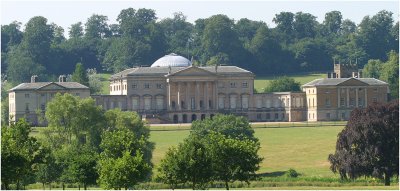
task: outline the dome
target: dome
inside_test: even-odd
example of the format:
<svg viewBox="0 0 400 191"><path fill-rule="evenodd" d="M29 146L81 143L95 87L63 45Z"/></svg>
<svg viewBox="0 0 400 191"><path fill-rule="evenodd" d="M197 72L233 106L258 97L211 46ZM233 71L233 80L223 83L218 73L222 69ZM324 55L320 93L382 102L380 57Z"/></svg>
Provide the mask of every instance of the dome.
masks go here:
<svg viewBox="0 0 400 191"><path fill-rule="evenodd" d="M152 67L170 67L168 66L175 67L187 67L192 65L191 61L184 57L178 55L174 53L170 53L172 54L166 55L164 56L155 61L151 66Z"/></svg>

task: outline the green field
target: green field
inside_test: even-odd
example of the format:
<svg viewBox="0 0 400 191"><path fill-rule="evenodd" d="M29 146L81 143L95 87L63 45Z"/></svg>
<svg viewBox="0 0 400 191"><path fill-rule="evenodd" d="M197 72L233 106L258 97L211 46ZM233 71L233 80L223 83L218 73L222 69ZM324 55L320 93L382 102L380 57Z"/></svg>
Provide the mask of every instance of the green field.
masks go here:
<svg viewBox="0 0 400 191"><path fill-rule="evenodd" d="M260 140L261 148L258 152L264 159L257 174L261 175L261 179L257 181L252 181L248 188L246 183L236 182L231 185L233 189L282 189L290 190L315 189L319 190L326 189L356 189L360 190L368 189L375 190L390 189L394 190L398 189L398 184L393 183L391 187L384 187L382 182L370 178L366 179L362 178L355 181L341 182L338 175L331 172L329 168L330 164L327 159L329 154L334 152L338 133L343 129L345 122L326 122L322 123L275 123L259 124L253 125L255 132L255 136ZM153 172L157 175L157 168L169 147L177 145L185 139L190 133L190 124L182 124L180 125L154 125L150 126L150 141L155 143L152 161L154 165ZM168 185L152 182L142 184L136 189L167 189ZM283 174L292 167L301 175L297 178L288 178ZM44 127L33 128L32 136L40 137L40 132ZM40 185L30 187L40 189ZM214 186L214 188L219 188L219 186Z"/></svg>
<svg viewBox="0 0 400 191"><path fill-rule="evenodd" d="M311 81L315 79L321 78L325 78L327 74L323 73L319 73L313 74L314 73L310 73L308 74L304 74L288 75L284 75L291 78L300 83L300 85L302 85ZM255 78L254 87L258 92L263 92L263 88L265 88L268 84L268 82L282 76L260 76Z"/></svg>
<svg viewBox="0 0 400 191"><path fill-rule="evenodd" d="M305 177L337 177L329 169L329 163L327 159L328 155L334 152L337 135L343 128L338 126L332 127L326 126L328 127L308 127L286 128L255 128L255 136L260 139L261 147L259 154L264 157L264 158L259 171L260 174L270 173L279 174L292 168L299 172ZM152 131L151 134L150 141L155 142L155 148L153 156L153 163L157 166L167 150L171 146L176 145L189 135L189 130L182 130L180 131Z"/></svg>

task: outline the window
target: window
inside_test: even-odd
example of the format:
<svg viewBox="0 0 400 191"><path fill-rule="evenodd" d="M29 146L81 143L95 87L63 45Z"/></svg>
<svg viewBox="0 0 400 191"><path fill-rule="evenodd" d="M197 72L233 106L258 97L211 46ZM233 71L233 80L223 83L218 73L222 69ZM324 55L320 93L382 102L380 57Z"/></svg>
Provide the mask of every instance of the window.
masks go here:
<svg viewBox="0 0 400 191"><path fill-rule="evenodd" d="M315 117L314 112L312 115L314 120Z"/></svg>
<svg viewBox="0 0 400 191"><path fill-rule="evenodd" d="M162 84L157 84L156 87L157 85L157 89L162 89Z"/></svg>
<svg viewBox="0 0 400 191"><path fill-rule="evenodd" d="M376 88L374 88L373 91L376 92L379 90Z"/></svg>
<svg viewBox="0 0 400 191"><path fill-rule="evenodd" d="M29 113L29 103L26 103L26 105L25 109L26 113Z"/></svg>
<svg viewBox="0 0 400 191"><path fill-rule="evenodd" d="M139 109L139 98L137 97L132 97L132 101L131 99L132 103L132 110L136 110Z"/></svg>
<svg viewBox="0 0 400 191"><path fill-rule="evenodd" d="M329 119L330 119L330 113L326 113L326 118Z"/></svg>
<svg viewBox="0 0 400 191"><path fill-rule="evenodd" d="M243 82L242 85L243 88L247 88L248 87L248 83L247 82Z"/></svg>
<svg viewBox="0 0 400 191"><path fill-rule="evenodd" d="M358 98L358 106L363 106L363 102L362 98Z"/></svg>
<svg viewBox="0 0 400 191"><path fill-rule="evenodd" d="M224 101L224 97L223 96L219 96L218 99L218 108L220 109L224 109L225 106Z"/></svg>
<svg viewBox="0 0 400 191"><path fill-rule="evenodd" d="M209 100L208 105L209 103L209 108L212 109L212 100Z"/></svg>
<svg viewBox="0 0 400 191"><path fill-rule="evenodd" d="M344 112L343 111L341 115L342 119L345 119L346 117L346 113Z"/></svg>
<svg viewBox="0 0 400 191"><path fill-rule="evenodd" d="M201 109L203 109L204 105L203 107L203 100L200 100L199 104Z"/></svg>
<svg viewBox="0 0 400 191"><path fill-rule="evenodd" d="M31 96L29 94L25 94L25 98L29 98Z"/></svg>
<svg viewBox="0 0 400 191"><path fill-rule="evenodd" d="M145 83L144 86L145 89L149 89L150 88L150 84L149 83Z"/></svg>
<svg viewBox="0 0 400 191"><path fill-rule="evenodd" d="M55 93L50 93L50 98L53 98L55 95Z"/></svg>
<svg viewBox="0 0 400 191"><path fill-rule="evenodd" d="M176 106L175 101L173 101L171 102L171 106L174 110Z"/></svg>
<svg viewBox="0 0 400 191"><path fill-rule="evenodd" d="M282 119L286 118L285 117L285 113L282 113L281 116Z"/></svg>
<svg viewBox="0 0 400 191"><path fill-rule="evenodd" d="M138 87L136 83L132 85L132 89L137 89L137 87Z"/></svg>
<svg viewBox="0 0 400 191"><path fill-rule="evenodd" d="M261 114L257 114L257 120L261 120Z"/></svg>
<svg viewBox="0 0 400 191"><path fill-rule="evenodd" d="M329 98L326 98L325 102L325 106L328 107L332 106L331 105L331 102Z"/></svg>
<svg viewBox="0 0 400 191"><path fill-rule="evenodd" d="M76 96L80 96L80 93L75 93Z"/></svg>
<svg viewBox="0 0 400 191"><path fill-rule="evenodd" d="M270 119L271 115L270 117L270 113L267 113L266 115L266 119Z"/></svg>
<svg viewBox="0 0 400 191"><path fill-rule="evenodd" d="M373 103L376 103L377 102L377 98L375 97L373 97L372 101L373 99Z"/></svg>
<svg viewBox="0 0 400 191"><path fill-rule="evenodd" d="M185 102L183 101L181 101L181 107L182 109L186 109Z"/></svg>
<svg viewBox="0 0 400 191"><path fill-rule="evenodd" d="M354 98L350 98L350 106L354 106L355 104L355 99Z"/></svg>
<svg viewBox="0 0 400 191"><path fill-rule="evenodd" d="M275 113L274 117L276 118L274 119L278 119L279 118L278 113Z"/></svg>
<svg viewBox="0 0 400 191"><path fill-rule="evenodd" d="M41 104L41 109L43 113L45 110L45 104Z"/></svg>
<svg viewBox="0 0 400 191"><path fill-rule="evenodd" d="M236 107L236 96L235 95L231 95L230 98L230 107L231 109L235 109Z"/></svg>
<svg viewBox="0 0 400 191"><path fill-rule="evenodd" d="M236 87L236 83L235 82L231 82L230 85L231 88L235 88Z"/></svg>
<svg viewBox="0 0 400 191"><path fill-rule="evenodd" d="M345 99L344 98L340 98L340 106L345 106Z"/></svg>
<svg viewBox="0 0 400 191"><path fill-rule="evenodd" d="M195 109L195 98L192 97L191 100L191 108L192 110Z"/></svg>
<svg viewBox="0 0 400 191"><path fill-rule="evenodd" d="M127 90L127 84L125 84L125 90Z"/></svg>

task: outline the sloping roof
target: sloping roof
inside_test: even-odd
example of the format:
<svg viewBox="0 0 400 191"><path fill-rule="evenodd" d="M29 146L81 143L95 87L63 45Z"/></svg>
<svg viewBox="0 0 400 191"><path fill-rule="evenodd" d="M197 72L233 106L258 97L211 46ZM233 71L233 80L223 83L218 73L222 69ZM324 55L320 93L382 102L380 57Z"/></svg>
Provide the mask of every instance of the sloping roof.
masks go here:
<svg viewBox="0 0 400 191"><path fill-rule="evenodd" d="M89 89L88 87L79 83L75 82L37 82L35 83L22 83L11 89L8 91L23 90L37 90L43 87L51 84L55 84L65 88L68 89Z"/></svg>
<svg viewBox="0 0 400 191"><path fill-rule="evenodd" d="M387 83L377 79L373 78L325 78L321 79L316 79L303 85L302 87L319 86L335 86L347 81L351 79L357 80L361 82L365 83L369 85L387 85Z"/></svg>
<svg viewBox="0 0 400 191"><path fill-rule="evenodd" d="M172 74L188 67L139 67L137 68L131 68L115 74L111 76L111 79L129 76L164 76L170 73ZM215 70L215 66L208 66L204 67L198 67L200 68L210 72L222 75L243 75L241 74L249 75L253 75L253 73L244 69L240 68L236 66L219 66L217 67L217 71ZM194 66L188 66L191 67L196 67Z"/></svg>

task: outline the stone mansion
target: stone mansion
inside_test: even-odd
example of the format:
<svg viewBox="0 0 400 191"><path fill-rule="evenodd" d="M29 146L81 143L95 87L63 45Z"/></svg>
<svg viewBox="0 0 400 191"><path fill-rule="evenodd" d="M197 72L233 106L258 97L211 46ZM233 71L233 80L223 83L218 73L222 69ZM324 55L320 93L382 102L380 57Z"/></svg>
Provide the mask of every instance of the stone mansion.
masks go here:
<svg viewBox="0 0 400 191"><path fill-rule="evenodd" d="M328 78L314 80L302 86L302 92L288 92L258 93L254 92L254 83L255 75L251 72L235 66L211 66L201 67L193 66L190 60L175 54L170 54L159 59L149 67L141 67L131 68L112 75L110 79L110 95L90 95L89 88L75 82L65 82L64 78L60 77L59 82L35 82L35 76L30 83L23 83L9 90L9 111L14 120L25 116L33 125L38 123L35 112L38 108L44 112L46 104L56 92L69 93L83 98L90 96L96 100L96 104L106 110L116 108L128 111L135 111L151 123L189 123L193 121L211 117L218 113L239 115L247 117L251 121L319 121L348 120L351 110L357 107L364 107L370 103L377 102L387 102L389 90L387 83L373 78L360 78L360 73L356 71L349 74L344 75L343 68L335 65L340 71L328 74Z"/></svg>

